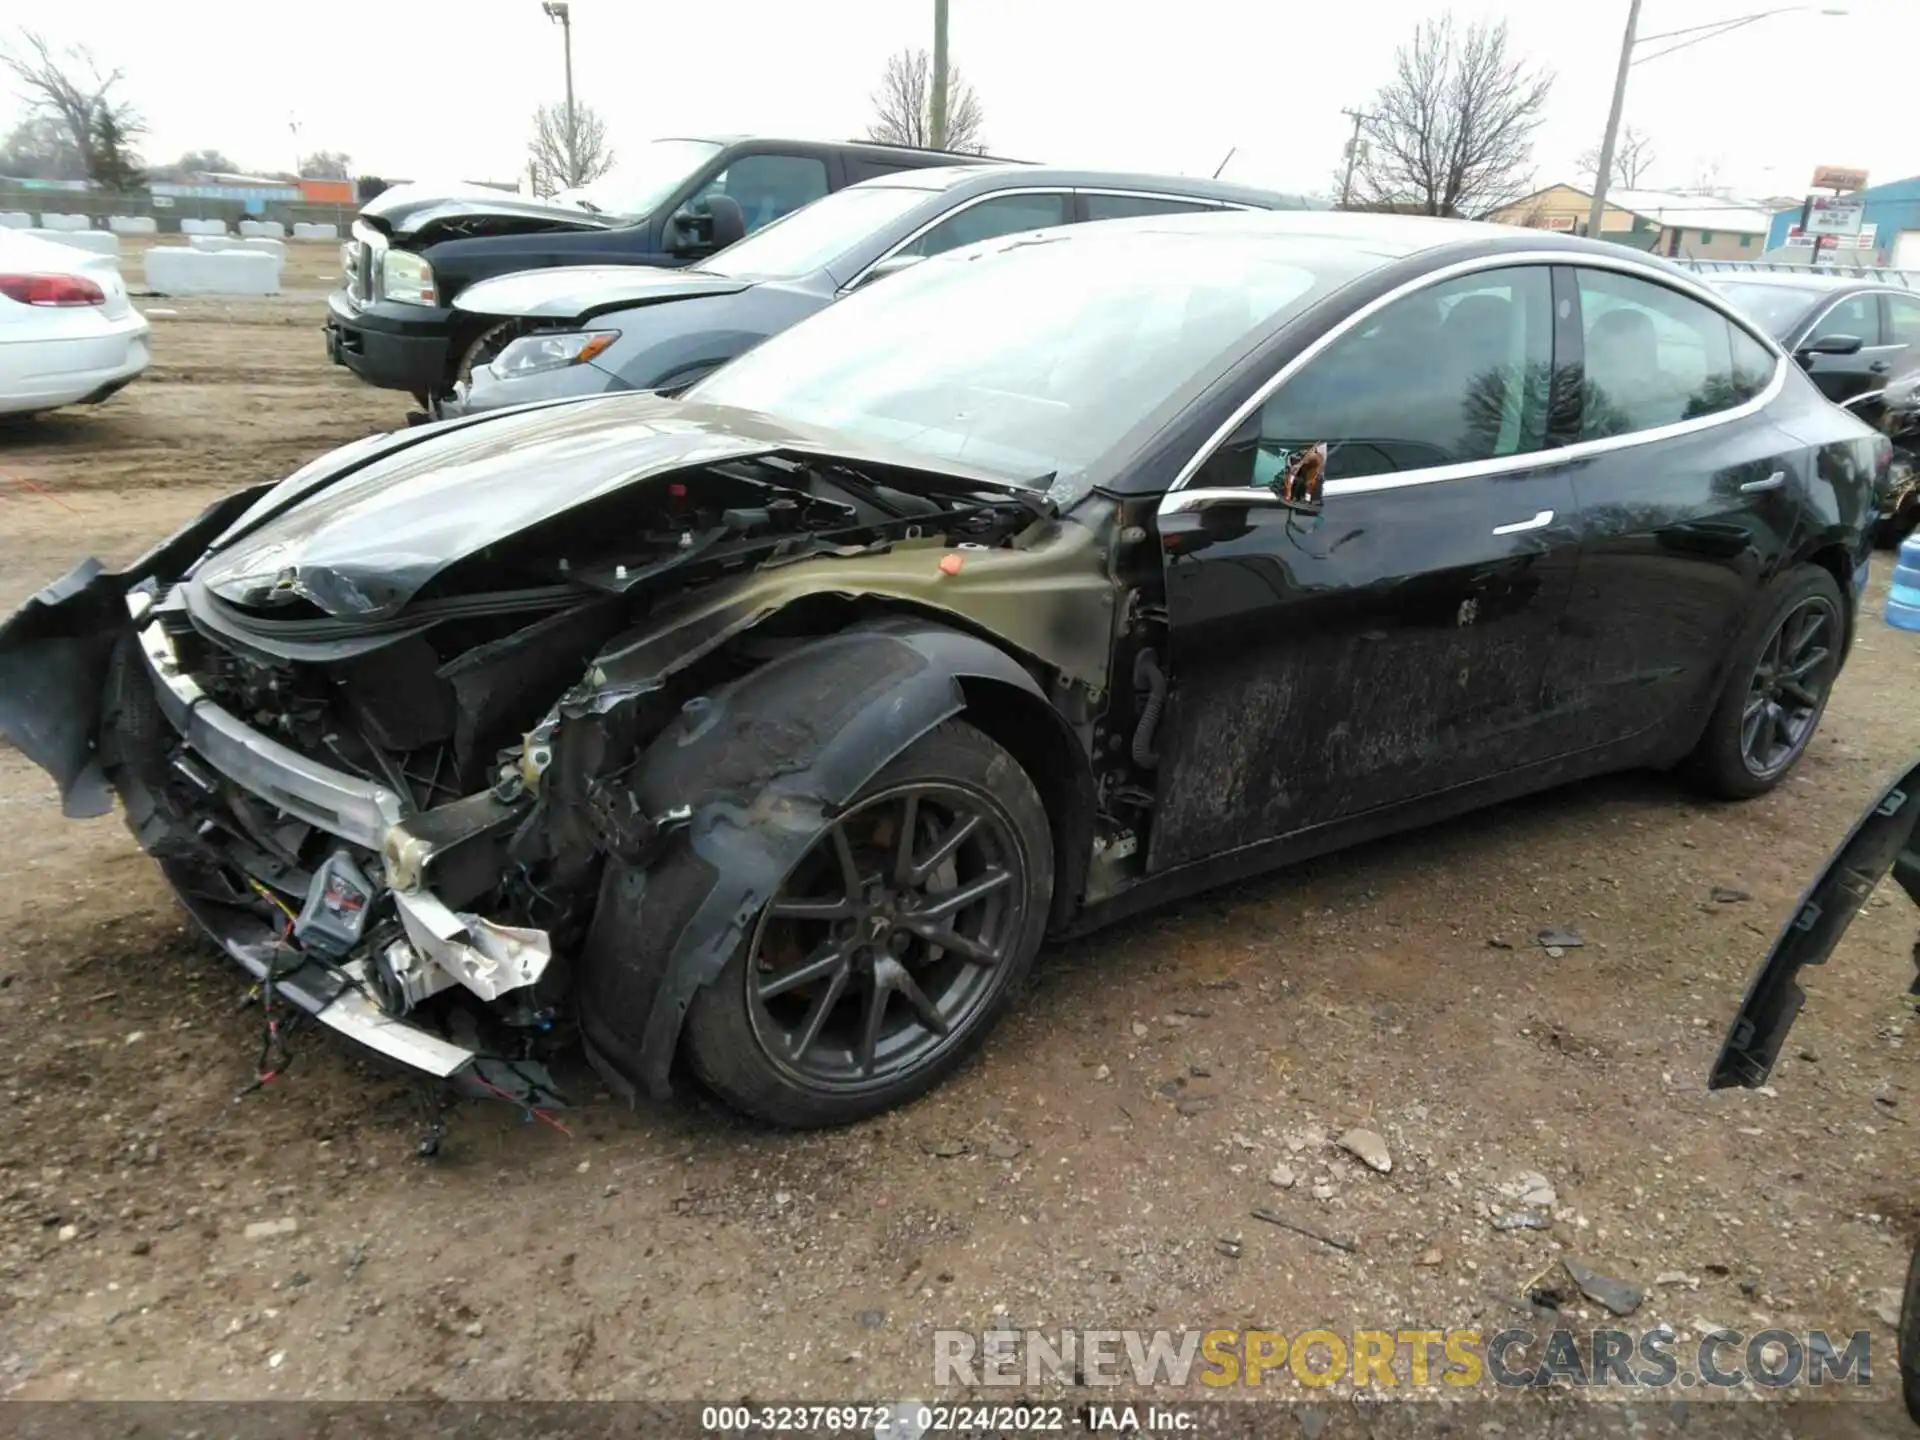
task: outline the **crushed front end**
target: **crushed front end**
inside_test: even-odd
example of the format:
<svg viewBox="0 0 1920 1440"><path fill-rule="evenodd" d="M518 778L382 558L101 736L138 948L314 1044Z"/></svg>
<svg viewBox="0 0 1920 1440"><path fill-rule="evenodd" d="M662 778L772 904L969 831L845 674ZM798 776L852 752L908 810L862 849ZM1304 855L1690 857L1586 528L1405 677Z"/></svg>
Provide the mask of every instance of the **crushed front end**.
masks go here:
<svg viewBox="0 0 1920 1440"><path fill-rule="evenodd" d="M415 431L365 442L279 484L234 494L122 572L87 563L31 600L0 629L0 731L56 779L70 816L102 815L115 805L195 919L263 991L384 1057L466 1093L536 1109L565 1103L548 1065L577 1044L580 969L609 870L637 874L697 816L669 799L641 814L631 778L689 700L726 687L813 638L908 607L921 614L964 613L1091 685L1104 662L1107 586L1098 539L1016 489L848 463L695 429L655 435L662 453L643 464L609 435L604 472L584 463L579 439L649 401L612 411L561 410ZM516 438L557 432L569 443L575 492L504 466ZM665 1024L645 1084L661 1089L674 1038ZM959 682L942 671L934 713L958 706ZM676 774L674 788L697 795L705 777Z"/></svg>

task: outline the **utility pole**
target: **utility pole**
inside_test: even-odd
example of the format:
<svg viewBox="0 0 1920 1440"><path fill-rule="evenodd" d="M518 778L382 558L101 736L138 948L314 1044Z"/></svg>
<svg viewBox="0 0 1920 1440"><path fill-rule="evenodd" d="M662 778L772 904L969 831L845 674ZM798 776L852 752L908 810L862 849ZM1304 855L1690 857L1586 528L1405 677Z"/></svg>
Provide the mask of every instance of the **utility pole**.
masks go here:
<svg viewBox="0 0 1920 1440"><path fill-rule="evenodd" d="M1344 210L1350 205L1352 180L1360 148L1363 122L1370 117L1363 112L1343 109L1341 113L1350 117L1353 122L1353 130L1347 146L1347 158L1340 199L1340 208Z"/></svg>
<svg viewBox="0 0 1920 1440"><path fill-rule="evenodd" d="M567 155L568 173L564 178L568 187L578 183L576 170L578 137L576 125L571 50L570 6L567 0L543 0L542 9L547 16L561 25L563 33L566 97Z"/></svg>
<svg viewBox="0 0 1920 1440"><path fill-rule="evenodd" d="M948 118L948 0L934 0L934 39L929 102L929 140L932 148L944 150L947 146Z"/></svg>
<svg viewBox="0 0 1920 1440"><path fill-rule="evenodd" d="M1609 184L1628 77L1637 40L1637 24L1642 0L1630 0L1628 15L1620 52L1608 119L1598 159L1587 232L1590 238L1601 238L1606 195Z"/></svg>

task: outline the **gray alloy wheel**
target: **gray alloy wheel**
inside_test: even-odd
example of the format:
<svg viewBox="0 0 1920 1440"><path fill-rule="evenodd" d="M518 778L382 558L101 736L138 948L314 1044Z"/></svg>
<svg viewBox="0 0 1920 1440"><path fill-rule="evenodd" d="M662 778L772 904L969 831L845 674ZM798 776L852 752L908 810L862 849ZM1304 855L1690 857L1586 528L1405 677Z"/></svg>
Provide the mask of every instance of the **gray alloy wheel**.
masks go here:
<svg viewBox="0 0 1920 1440"><path fill-rule="evenodd" d="M1029 777L1007 751L971 725L951 720L923 737L889 764L820 831L762 911L720 975L696 995L686 1019L685 1054L696 1076L731 1106L764 1120L797 1128L842 1124L900 1104L932 1087L977 1047L1022 984L1044 934L1053 881L1052 838L1046 811Z"/></svg>

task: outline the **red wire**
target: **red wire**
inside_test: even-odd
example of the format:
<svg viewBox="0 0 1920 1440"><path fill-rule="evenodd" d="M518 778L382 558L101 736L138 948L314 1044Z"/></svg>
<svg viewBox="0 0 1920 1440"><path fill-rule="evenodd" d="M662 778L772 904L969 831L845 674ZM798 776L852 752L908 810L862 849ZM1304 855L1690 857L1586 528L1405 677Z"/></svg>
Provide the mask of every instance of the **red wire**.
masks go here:
<svg viewBox="0 0 1920 1440"><path fill-rule="evenodd" d="M527 1106L509 1093L476 1074L473 1078L497 1096L514 1104L523 1106L533 1116L571 1138L572 1134L570 1129L548 1112L536 1107Z"/></svg>

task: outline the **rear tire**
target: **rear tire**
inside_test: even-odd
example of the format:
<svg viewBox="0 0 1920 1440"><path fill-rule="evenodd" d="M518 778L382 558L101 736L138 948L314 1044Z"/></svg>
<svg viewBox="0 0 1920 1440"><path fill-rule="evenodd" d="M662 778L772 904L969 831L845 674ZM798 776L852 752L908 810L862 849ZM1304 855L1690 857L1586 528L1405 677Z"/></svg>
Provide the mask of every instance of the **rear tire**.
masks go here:
<svg viewBox="0 0 1920 1440"><path fill-rule="evenodd" d="M695 995L685 1023L686 1056L695 1075L730 1106L766 1122L797 1129L843 1125L905 1103L937 1085L975 1050L1022 987L1043 937L1053 882L1052 834L1038 791L1012 755L973 726L951 720L923 737L874 776L795 866L714 982Z"/></svg>
<svg viewBox="0 0 1920 1440"><path fill-rule="evenodd" d="M1840 589L1830 573L1815 564L1802 564L1782 574L1762 593L1749 626L1737 644L1725 688L1686 767L1692 779L1706 792L1724 799L1752 799L1773 789L1794 769L1816 730L1838 671L1848 620Z"/></svg>

